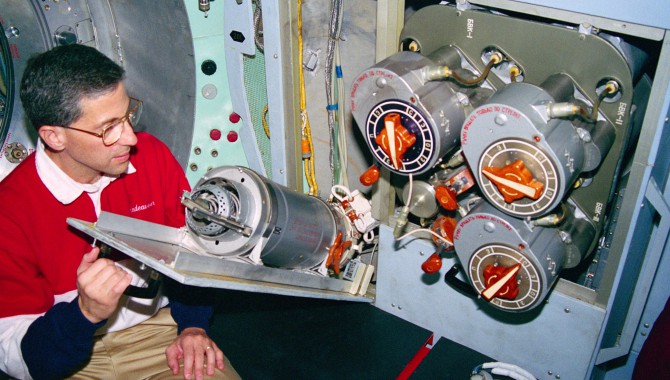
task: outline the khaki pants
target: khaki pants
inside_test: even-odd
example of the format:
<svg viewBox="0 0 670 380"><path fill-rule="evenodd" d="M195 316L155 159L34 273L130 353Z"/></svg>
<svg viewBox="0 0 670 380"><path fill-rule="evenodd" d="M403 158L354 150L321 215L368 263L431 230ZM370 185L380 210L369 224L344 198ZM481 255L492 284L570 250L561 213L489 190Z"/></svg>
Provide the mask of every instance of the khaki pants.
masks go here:
<svg viewBox="0 0 670 380"><path fill-rule="evenodd" d="M122 380L157 379L183 379L183 367L177 376L173 375L167 364L165 349L176 338L177 330L176 324L170 314L169 308L163 308L157 315L138 325L121 331L106 334L95 339L91 361L81 370L74 375L71 379L118 379ZM225 366L223 371L216 370L214 376L205 378L232 380L240 378L228 359L224 357Z"/></svg>

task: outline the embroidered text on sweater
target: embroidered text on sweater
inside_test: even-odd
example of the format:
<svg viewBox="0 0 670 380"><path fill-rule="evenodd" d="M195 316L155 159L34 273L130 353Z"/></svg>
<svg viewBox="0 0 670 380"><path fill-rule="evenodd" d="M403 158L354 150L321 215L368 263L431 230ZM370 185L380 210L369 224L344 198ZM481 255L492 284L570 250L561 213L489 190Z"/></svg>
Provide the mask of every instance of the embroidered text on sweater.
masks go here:
<svg viewBox="0 0 670 380"><path fill-rule="evenodd" d="M156 202L154 201L152 201L148 203L143 205L136 205L130 209L130 213L135 213L137 212L146 210L154 206L155 206Z"/></svg>

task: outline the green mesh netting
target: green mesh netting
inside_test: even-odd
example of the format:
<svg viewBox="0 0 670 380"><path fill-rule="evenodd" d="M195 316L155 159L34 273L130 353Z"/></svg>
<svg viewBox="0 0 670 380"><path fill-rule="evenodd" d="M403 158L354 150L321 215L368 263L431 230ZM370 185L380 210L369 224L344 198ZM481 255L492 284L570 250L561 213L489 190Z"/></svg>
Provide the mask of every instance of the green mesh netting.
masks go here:
<svg viewBox="0 0 670 380"><path fill-rule="evenodd" d="M265 60L263 52L256 48L256 55L252 57L250 56L244 56L244 79L248 103L255 135L267 176L271 179L272 168L271 145L270 140L264 129L262 120L263 114L263 110L267 103L267 90L265 72ZM269 126L269 119L266 113L266 120Z"/></svg>

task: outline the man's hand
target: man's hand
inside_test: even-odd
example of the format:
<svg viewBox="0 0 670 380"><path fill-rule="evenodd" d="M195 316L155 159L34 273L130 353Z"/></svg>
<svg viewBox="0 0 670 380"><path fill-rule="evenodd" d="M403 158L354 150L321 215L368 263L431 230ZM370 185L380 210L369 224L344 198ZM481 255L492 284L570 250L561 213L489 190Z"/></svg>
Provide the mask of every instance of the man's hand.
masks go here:
<svg viewBox="0 0 670 380"><path fill-rule="evenodd" d="M116 310L120 298L132 279L131 275L108 259L97 259L100 249L96 247L84 255L80 264L77 270L77 285L79 297L78 301L81 311L86 318L93 323L97 323L110 317L112 313Z"/></svg>
<svg viewBox="0 0 670 380"><path fill-rule="evenodd" d="M184 329L184 330L166 350L167 363L174 375L178 375L180 368L179 360L183 360L184 366L184 379L192 379L195 373L195 380L203 380L206 367L206 374L210 376L214 375L215 367L222 371L224 367L224 357L223 353L203 329L194 327Z"/></svg>

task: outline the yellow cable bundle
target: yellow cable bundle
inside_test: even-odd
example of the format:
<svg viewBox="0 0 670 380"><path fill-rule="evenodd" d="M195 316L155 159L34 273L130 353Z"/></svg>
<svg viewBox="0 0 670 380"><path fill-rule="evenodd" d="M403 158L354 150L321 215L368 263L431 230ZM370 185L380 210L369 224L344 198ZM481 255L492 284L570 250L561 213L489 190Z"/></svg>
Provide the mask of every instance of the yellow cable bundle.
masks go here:
<svg viewBox="0 0 670 380"><path fill-rule="evenodd" d="M263 109L262 112L262 123L265 133L268 138L270 138L270 134L269 127L267 120L267 114L269 110L269 106L270 105L266 104Z"/></svg>
<svg viewBox="0 0 670 380"><path fill-rule="evenodd" d="M306 94L303 67L303 51L302 28L302 1L298 0L298 15L297 19L298 27L299 64L300 97L301 127L302 138L307 141L308 151L303 147L303 161L305 174L309 188L309 195L318 195L318 186L316 181L314 163L314 151L309 120L306 107Z"/></svg>

